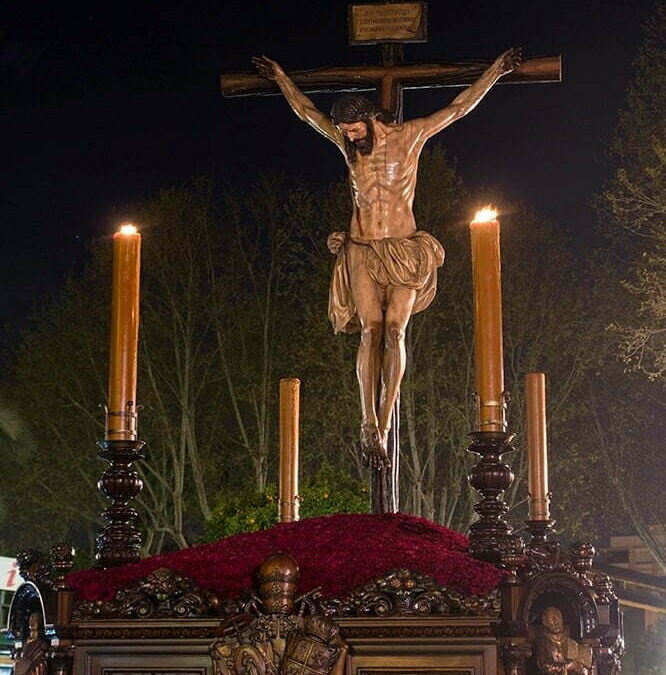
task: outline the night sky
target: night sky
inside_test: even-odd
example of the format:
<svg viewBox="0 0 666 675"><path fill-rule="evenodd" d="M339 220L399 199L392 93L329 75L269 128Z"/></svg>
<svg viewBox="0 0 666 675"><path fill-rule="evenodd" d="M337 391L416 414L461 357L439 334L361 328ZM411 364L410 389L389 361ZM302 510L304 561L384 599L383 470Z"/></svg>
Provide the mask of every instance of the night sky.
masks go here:
<svg viewBox="0 0 666 675"><path fill-rule="evenodd" d="M249 70L250 56L264 53L280 62L287 71L323 66L377 62L377 47L352 47L347 44L346 1L289 0L279 3L217 1L181 3L167 1L139 3L53 3L38 12L36 3L7 3L0 27L0 70L3 92L1 108L3 174L0 203L2 229L0 322L20 324L32 305L59 288L65 275L81 268L90 238L111 232L118 222L132 213L130 205L160 189L205 173L242 183L263 172L301 173L315 185L344 177L344 165L336 149L295 118L280 98L222 99L217 79L221 70ZM405 46L407 61L491 59L510 46L522 46L526 56L563 54L564 83L497 87L475 111L437 137L457 162L465 183L511 200L523 199L571 232L581 255L595 243L590 199L609 175L604 153L632 76L632 65L652 3L638 0L497 2L434 0L429 1L429 43ZM451 101L459 89L406 92L405 118L427 114ZM317 95L314 101L328 111L334 96Z"/></svg>

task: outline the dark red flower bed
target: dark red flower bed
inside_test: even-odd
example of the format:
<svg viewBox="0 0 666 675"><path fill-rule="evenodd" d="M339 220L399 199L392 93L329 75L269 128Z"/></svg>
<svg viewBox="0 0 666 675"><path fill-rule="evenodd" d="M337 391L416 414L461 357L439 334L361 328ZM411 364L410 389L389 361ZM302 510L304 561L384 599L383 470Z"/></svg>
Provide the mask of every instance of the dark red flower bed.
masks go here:
<svg viewBox="0 0 666 675"><path fill-rule="evenodd" d="M216 592L220 597L234 599L243 591L253 587L256 568L268 555L281 551L291 554L298 562L301 572L300 592L306 592L318 586L326 597L341 596L346 592L394 569L403 568L433 576L437 582L467 595L475 594L484 595L498 585L502 572L492 565L471 558L467 553L468 539L462 535L424 519L400 514L390 515L340 514L278 525L268 530L237 535L211 543L144 559L137 563L110 570L91 569L70 574L68 580L82 600L104 600L112 598L117 590L161 567L168 567L191 578L201 587Z"/></svg>

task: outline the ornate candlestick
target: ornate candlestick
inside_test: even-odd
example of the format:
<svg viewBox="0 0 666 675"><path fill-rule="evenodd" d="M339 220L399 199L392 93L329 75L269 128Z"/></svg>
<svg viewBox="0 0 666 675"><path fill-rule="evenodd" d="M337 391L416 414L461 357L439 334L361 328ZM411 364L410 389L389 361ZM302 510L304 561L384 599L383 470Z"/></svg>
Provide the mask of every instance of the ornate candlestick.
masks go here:
<svg viewBox="0 0 666 675"><path fill-rule="evenodd" d="M549 536L554 533L554 529L555 521L551 519L546 520L542 519L529 519L524 522L526 522L530 536L530 541L528 545L529 549L541 548L548 543Z"/></svg>
<svg viewBox="0 0 666 675"><path fill-rule="evenodd" d="M470 434L473 440L467 451L479 456L479 461L472 469L468 477L470 485L482 494L482 499L473 506L480 518L470 526L470 552L474 557L500 564L505 540L513 531L506 519L508 507L502 498L504 491L510 487L514 479L514 475L509 465L502 461L503 456L516 450L510 445L513 435L506 432L494 431L475 431Z"/></svg>
<svg viewBox="0 0 666 675"><path fill-rule="evenodd" d="M110 567L137 561L140 557L142 537L135 523L139 513L128 504L130 500L137 497L143 486L143 482L136 471L131 468L133 462L144 458L143 450L144 442L137 439L137 408L136 403L139 306L140 251L141 237L133 225L125 225L113 236L113 265L108 404L105 423L105 440L98 442L99 455L110 464L98 482L98 488L113 502L102 514L108 524L99 534L96 541L96 561L99 566Z"/></svg>
<svg viewBox="0 0 666 675"><path fill-rule="evenodd" d="M143 482L136 471L131 468L132 463L145 457L143 450L144 442L137 440L104 440L98 442L99 456L108 461L110 465L102 475L98 483L98 487L106 497L113 501L111 505L101 513L108 523L98 535L96 542L96 561L100 567L112 567L138 561L141 553L142 536L135 524L138 517L137 511L128 505L130 500L136 498L143 488Z"/></svg>
<svg viewBox="0 0 666 675"><path fill-rule="evenodd" d="M473 440L467 451L479 456L479 461L469 474L469 483L483 496L473 507L479 518L470 528L470 550L473 556L499 564L506 538L513 532L506 520L508 508L502 498L504 491L510 487L514 478L512 470L501 458L515 449L509 444L513 436L508 433L505 416L506 402L503 373L501 274L500 251L500 229L496 211L487 207L478 212L470 225L474 300L474 326L476 401L476 428L470 435Z"/></svg>

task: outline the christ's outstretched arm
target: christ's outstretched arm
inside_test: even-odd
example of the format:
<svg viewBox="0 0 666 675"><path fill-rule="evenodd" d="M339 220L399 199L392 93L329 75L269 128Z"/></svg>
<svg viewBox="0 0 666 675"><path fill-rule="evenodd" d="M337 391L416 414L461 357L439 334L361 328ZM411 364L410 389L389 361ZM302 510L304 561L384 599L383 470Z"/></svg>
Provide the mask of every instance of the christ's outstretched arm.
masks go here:
<svg viewBox="0 0 666 675"><path fill-rule="evenodd" d="M500 55L478 80L459 95L446 107L427 117L412 121L421 124L427 139L439 132L474 109L492 87L501 77L517 68L522 58L520 49L513 48Z"/></svg>
<svg viewBox="0 0 666 675"><path fill-rule="evenodd" d="M299 118L306 122L322 135L337 145L340 149L344 149L344 141L342 133L335 127L329 117L320 111L308 97L302 92L286 74L280 65L265 56L252 58L252 62L261 76L272 81L276 82L292 109Z"/></svg>

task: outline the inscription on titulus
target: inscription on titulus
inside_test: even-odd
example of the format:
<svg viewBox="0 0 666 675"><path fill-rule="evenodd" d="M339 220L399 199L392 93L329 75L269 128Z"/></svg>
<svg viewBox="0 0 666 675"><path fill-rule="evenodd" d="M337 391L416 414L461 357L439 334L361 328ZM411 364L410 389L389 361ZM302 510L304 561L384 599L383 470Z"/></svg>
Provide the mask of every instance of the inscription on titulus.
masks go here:
<svg viewBox="0 0 666 675"><path fill-rule="evenodd" d="M406 2L404 3L382 3L351 5L349 11L349 29L350 43L354 45L389 41L404 42L425 42L427 38L425 2Z"/></svg>

